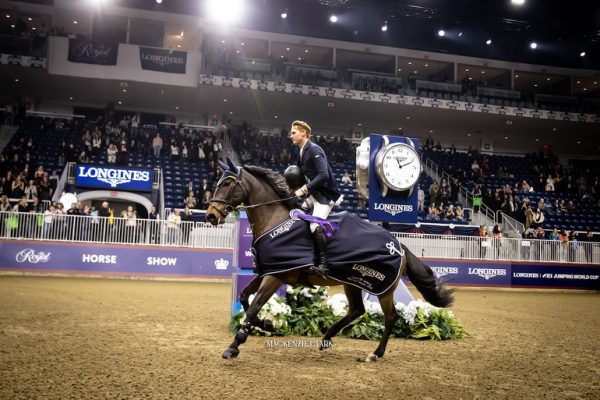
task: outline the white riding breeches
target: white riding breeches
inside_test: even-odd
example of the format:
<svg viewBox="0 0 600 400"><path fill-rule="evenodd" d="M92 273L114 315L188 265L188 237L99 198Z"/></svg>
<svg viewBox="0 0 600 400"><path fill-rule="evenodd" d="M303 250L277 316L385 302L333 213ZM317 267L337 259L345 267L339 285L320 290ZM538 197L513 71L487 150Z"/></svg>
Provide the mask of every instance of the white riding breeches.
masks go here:
<svg viewBox="0 0 600 400"><path fill-rule="evenodd" d="M334 204L331 200L328 204L322 204L317 201L313 196L309 196L309 200L311 200L314 206L313 210L312 215L318 217L322 219L327 219L328 216L333 208ZM314 223L310 223L310 229L313 233L320 224Z"/></svg>

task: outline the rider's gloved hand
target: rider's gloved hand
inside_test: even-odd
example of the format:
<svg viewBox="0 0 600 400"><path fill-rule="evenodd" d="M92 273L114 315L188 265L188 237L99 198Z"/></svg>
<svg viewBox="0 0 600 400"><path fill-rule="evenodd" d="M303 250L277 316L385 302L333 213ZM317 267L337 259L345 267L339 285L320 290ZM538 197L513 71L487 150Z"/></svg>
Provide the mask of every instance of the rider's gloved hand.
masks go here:
<svg viewBox="0 0 600 400"><path fill-rule="evenodd" d="M306 185L305 185L295 191L295 196L299 198L300 198L309 192Z"/></svg>

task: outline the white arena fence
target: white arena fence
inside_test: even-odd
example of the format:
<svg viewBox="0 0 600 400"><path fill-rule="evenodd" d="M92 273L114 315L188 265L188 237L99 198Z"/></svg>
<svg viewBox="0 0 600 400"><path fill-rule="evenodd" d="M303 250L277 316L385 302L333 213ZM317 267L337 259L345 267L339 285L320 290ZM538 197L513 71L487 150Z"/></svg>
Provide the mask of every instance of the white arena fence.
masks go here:
<svg viewBox="0 0 600 400"><path fill-rule="evenodd" d="M513 238L501 238L470 236L460 236L400 233L393 232L393 235L412 252L419 257L453 259L468 259L500 261L546 262L569 263L600 263L600 243L575 241L562 243L560 241Z"/></svg>
<svg viewBox="0 0 600 400"><path fill-rule="evenodd" d="M59 214L0 212L0 239L48 240L53 241L174 246L194 248L217 248L236 249L237 232L235 223L227 223L217 226L201 222L183 222L177 223L167 220L158 220L116 218ZM588 242L566 242L543 240L528 240L516 238L499 238L468 236L439 235L404 233L392 233L396 238L410 249L417 257L452 259L470 259L500 261L554 262L561 263L600 263L600 243Z"/></svg>
<svg viewBox="0 0 600 400"><path fill-rule="evenodd" d="M152 245L173 246L197 248L217 248L234 249L236 242L236 227L234 223L227 223L217 226L202 222L172 222L168 220L153 220L134 218L117 218L60 214L0 212L0 238L5 239L47 240L54 241L101 243L112 243L136 245Z"/></svg>

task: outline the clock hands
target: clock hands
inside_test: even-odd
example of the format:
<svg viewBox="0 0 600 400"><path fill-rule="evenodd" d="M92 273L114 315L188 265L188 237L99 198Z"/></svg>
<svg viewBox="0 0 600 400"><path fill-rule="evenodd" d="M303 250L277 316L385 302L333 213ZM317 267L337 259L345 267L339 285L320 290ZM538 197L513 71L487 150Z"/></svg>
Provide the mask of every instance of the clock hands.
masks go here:
<svg viewBox="0 0 600 400"><path fill-rule="evenodd" d="M400 169L405 166L406 166L414 161L415 160L411 160L404 163L401 163L400 159L397 158L396 160L398 163L398 165Z"/></svg>

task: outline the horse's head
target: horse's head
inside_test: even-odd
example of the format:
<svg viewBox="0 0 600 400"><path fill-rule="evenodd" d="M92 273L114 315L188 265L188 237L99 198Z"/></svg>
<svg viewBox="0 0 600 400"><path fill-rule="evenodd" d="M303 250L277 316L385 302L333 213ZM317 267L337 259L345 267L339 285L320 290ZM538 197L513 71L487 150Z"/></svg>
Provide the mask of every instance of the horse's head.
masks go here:
<svg viewBox="0 0 600 400"><path fill-rule="evenodd" d="M212 224L216 225L224 223L227 216L231 212L246 199L247 193L242 184L242 168L237 166L227 157L227 165L219 161L219 165L223 170L223 174L219 180L214 194L210 200L206 215L206 220Z"/></svg>

